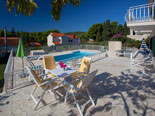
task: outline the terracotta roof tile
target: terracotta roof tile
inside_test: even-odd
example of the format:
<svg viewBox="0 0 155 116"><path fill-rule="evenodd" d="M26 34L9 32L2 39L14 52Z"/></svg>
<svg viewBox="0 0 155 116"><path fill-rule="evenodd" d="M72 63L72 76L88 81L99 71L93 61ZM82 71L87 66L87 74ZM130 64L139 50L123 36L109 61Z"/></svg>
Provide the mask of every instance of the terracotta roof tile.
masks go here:
<svg viewBox="0 0 155 116"><path fill-rule="evenodd" d="M59 42L52 42L56 45L61 45L61 43Z"/></svg>
<svg viewBox="0 0 155 116"><path fill-rule="evenodd" d="M77 39L79 38L75 35L65 35L68 37L72 39Z"/></svg>
<svg viewBox="0 0 155 116"><path fill-rule="evenodd" d="M7 46L18 46L18 44L19 38L17 37L7 37ZM0 37L0 46L5 46L4 39L4 37Z"/></svg>
<svg viewBox="0 0 155 116"><path fill-rule="evenodd" d="M63 33L51 33L52 36L57 37L61 37L66 35Z"/></svg>
<svg viewBox="0 0 155 116"><path fill-rule="evenodd" d="M77 38L75 39L79 38L75 35L69 35L62 33L51 33L51 36L55 37L59 37L66 36L69 38L73 39Z"/></svg>
<svg viewBox="0 0 155 116"><path fill-rule="evenodd" d="M30 45L40 46L42 45L38 42L30 42Z"/></svg>

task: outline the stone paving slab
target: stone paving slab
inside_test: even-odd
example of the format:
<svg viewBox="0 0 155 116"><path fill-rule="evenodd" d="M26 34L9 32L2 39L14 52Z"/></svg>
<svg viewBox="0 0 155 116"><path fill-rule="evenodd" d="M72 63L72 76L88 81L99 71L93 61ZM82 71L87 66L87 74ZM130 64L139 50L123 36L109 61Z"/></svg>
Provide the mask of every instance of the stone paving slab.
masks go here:
<svg viewBox="0 0 155 116"><path fill-rule="evenodd" d="M130 60L126 58L119 57L113 58L107 57L109 58L104 58L98 59L98 56L94 56L94 61L91 65L90 73L98 68L98 72L92 84L89 89L92 96L95 102L95 108L90 104L86 106L83 110L85 116L125 116L155 116L155 76L154 69L149 70L149 71L144 68L130 67ZM6 95L0 95L0 116L58 116L80 116L72 97L69 97L67 103L64 103L62 98L56 101L55 101L54 97L50 93L46 93L43 99L43 101L35 112L33 109L35 104L32 100L27 100L34 86L32 83L31 85L16 89L12 91ZM87 97L85 93L81 93L81 95L77 97L81 104ZM17 70L20 70L22 67L19 62L20 60L19 58L15 58L16 60L15 65ZM41 60L37 60L33 62L37 65L39 64L43 65ZM41 90L39 88L35 95L38 96L41 94ZM20 79L19 81L24 83L28 82L26 78L24 79ZM64 94L62 87L60 93ZM28 64L25 59L24 63L28 66ZM19 78L17 73L17 79Z"/></svg>

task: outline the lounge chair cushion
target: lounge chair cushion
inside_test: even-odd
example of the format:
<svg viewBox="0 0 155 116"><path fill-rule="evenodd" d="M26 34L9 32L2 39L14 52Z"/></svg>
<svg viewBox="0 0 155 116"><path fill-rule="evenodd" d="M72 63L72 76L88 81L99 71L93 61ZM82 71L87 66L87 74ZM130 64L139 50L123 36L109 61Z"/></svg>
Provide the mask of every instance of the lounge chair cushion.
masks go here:
<svg viewBox="0 0 155 116"><path fill-rule="evenodd" d="M44 57L44 58L43 62L44 60L44 65L45 69L50 69L48 70L56 69L56 66L54 56L48 56Z"/></svg>
<svg viewBox="0 0 155 116"><path fill-rule="evenodd" d="M82 57L81 66L80 64L80 69L76 72L72 74L72 77L76 77L76 78L80 76L80 77L84 77L84 74L88 74L90 69L91 59L90 59L86 57L84 57L83 59Z"/></svg>
<svg viewBox="0 0 155 116"><path fill-rule="evenodd" d="M32 70L32 72L33 74L36 79L36 80L39 84L43 84L42 83L47 81L51 79L49 79L41 80L38 76L34 70ZM57 85L57 83L52 81L51 83L52 87L56 87ZM45 89L46 85L44 85L40 86L44 89ZM49 87L48 85L47 90L51 89L50 85ZM35 84L36 87L39 85Z"/></svg>

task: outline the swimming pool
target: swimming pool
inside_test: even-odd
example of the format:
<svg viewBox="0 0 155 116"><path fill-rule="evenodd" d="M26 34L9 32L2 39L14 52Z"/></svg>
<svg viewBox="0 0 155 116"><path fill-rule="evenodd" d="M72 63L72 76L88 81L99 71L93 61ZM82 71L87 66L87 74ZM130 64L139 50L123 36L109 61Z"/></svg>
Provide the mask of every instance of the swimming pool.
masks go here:
<svg viewBox="0 0 155 116"><path fill-rule="evenodd" d="M58 61L63 61L64 62L76 59L81 58L85 56L89 56L97 54L93 52L80 51L76 51L74 52L73 52L69 54L67 54L55 56L55 61L60 62Z"/></svg>

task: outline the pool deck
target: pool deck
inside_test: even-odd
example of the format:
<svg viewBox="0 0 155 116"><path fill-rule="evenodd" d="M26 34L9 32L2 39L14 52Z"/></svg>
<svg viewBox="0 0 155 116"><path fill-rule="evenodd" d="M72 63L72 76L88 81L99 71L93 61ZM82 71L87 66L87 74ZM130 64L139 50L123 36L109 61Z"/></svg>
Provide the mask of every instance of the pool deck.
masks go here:
<svg viewBox="0 0 155 116"><path fill-rule="evenodd" d="M91 66L90 71L91 72L97 69L98 72L92 84L89 89L92 96L95 102L95 108L91 104L86 106L83 110L83 114L86 116L145 116L155 116L155 71L152 66L152 64L147 65L145 68L135 67L130 67L130 58L120 57L105 57L105 53L98 55L92 56L92 62ZM80 116L72 97L68 98L68 101L65 105L64 100L61 96L65 95L63 87L58 90L59 100L55 101L54 97L50 93L46 93L44 97L42 102L36 111L33 110L35 103L31 100L27 100L34 86L35 85L28 83L27 78L19 79L18 75L18 71L15 76L17 80L17 84L22 83L26 85L15 89L11 91L5 95L0 95L0 116ZM15 58L15 70L22 70L21 62L21 58ZM86 100L87 97L85 93L81 93L78 99L81 103ZM65 52L60 52L49 54L52 55L60 55L73 52L71 51L63 51ZM42 65L44 61L40 60L35 60L34 63L36 65ZM28 61L24 60L25 65L29 66ZM40 95L41 93L39 89L35 95ZM93 50L90 52L98 52Z"/></svg>

